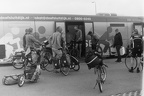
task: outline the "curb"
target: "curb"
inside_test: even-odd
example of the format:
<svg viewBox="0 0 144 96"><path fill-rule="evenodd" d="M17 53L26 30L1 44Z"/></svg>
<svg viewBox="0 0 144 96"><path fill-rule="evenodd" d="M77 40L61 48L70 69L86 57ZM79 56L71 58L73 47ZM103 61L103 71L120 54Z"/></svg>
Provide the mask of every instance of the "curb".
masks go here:
<svg viewBox="0 0 144 96"><path fill-rule="evenodd" d="M3 62L5 63L1 62L0 65L0 67L7 66L12 66L12 62Z"/></svg>
<svg viewBox="0 0 144 96"><path fill-rule="evenodd" d="M123 93L119 93L114 95L109 95L112 96L142 96L141 90L136 90L138 91L131 91Z"/></svg>

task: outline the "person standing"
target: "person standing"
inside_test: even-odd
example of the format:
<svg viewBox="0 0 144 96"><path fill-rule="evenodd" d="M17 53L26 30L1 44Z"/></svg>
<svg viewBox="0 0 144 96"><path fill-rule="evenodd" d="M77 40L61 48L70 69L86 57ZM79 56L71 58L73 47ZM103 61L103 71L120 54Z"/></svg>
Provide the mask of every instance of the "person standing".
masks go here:
<svg viewBox="0 0 144 96"><path fill-rule="evenodd" d="M113 47L116 47L117 54L118 56L116 61L114 62L121 62L120 48L123 46L122 36L118 29L116 29L115 32L116 33L114 37L114 42Z"/></svg>
<svg viewBox="0 0 144 96"><path fill-rule="evenodd" d="M79 56L81 59L82 46L82 31L79 29L78 28L76 25L74 28L76 31L75 38L77 45L76 43L76 47L77 49L79 45Z"/></svg>
<svg viewBox="0 0 144 96"><path fill-rule="evenodd" d="M141 72L140 71L139 69L140 63L140 59L142 52L143 49L142 46L143 48L142 35L139 34L137 29L136 28L133 32L133 33L130 39L131 43L130 41L132 52L131 62L132 66L130 70L129 71L129 72L133 72L133 57L136 57L137 55L137 65L138 63L137 69L137 73Z"/></svg>

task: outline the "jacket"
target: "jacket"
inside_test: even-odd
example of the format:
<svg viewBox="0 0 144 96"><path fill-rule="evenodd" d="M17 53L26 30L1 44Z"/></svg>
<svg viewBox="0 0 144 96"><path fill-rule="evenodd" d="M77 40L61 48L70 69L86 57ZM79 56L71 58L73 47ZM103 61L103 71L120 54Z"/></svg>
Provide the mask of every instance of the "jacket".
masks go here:
<svg viewBox="0 0 144 96"><path fill-rule="evenodd" d="M27 34L26 36L25 34L26 44L26 48L30 47L34 48L36 43L38 44L42 44L31 34Z"/></svg>
<svg viewBox="0 0 144 96"><path fill-rule="evenodd" d="M118 45L123 46L123 44L122 37L120 32L118 32L114 37L114 42L113 47L117 46Z"/></svg>
<svg viewBox="0 0 144 96"><path fill-rule="evenodd" d="M53 33L53 34L51 38L51 42L52 48L57 49L62 48L61 45L61 41L62 37L60 32L57 32Z"/></svg>

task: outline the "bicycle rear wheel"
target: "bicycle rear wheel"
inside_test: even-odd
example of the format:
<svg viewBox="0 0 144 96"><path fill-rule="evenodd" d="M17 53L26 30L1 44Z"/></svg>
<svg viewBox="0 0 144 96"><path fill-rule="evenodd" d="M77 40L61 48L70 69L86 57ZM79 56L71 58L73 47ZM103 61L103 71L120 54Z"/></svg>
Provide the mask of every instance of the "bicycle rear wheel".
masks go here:
<svg viewBox="0 0 144 96"><path fill-rule="evenodd" d="M125 58L125 64L128 70L130 70L132 66L131 61L131 56L130 58L128 54ZM137 59L136 58L132 58L133 60L133 71L137 66Z"/></svg>

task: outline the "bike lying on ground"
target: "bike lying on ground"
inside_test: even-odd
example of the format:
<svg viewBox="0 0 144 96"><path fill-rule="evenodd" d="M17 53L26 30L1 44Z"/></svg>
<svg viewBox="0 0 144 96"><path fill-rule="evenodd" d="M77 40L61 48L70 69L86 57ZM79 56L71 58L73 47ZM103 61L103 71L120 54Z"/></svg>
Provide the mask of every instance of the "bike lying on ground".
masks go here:
<svg viewBox="0 0 144 96"><path fill-rule="evenodd" d="M31 50L29 54L27 55L26 56L24 64L25 65L24 68L24 73L18 76L18 86L21 87L24 85L25 81L28 81L37 82L37 81L39 78L40 72L36 70L37 68L37 66L40 61L40 56L37 57L37 59L32 59L35 58L39 53L40 55L40 50L30 49Z"/></svg>
<svg viewBox="0 0 144 96"><path fill-rule="evenodd" d="M87 52L86 56L85 61L88 67L88 69L94 68L94 73L96 74L97 72L97 77L95 86L93 87L95 88L97 84L98 84L98 85L100 92L103 92L102 83L103 85L105 81L107 76L106 67L109 67L103 63L103 58L100 56L102 55L100 55L95 51L94 50L92 51Z"/></svg>

